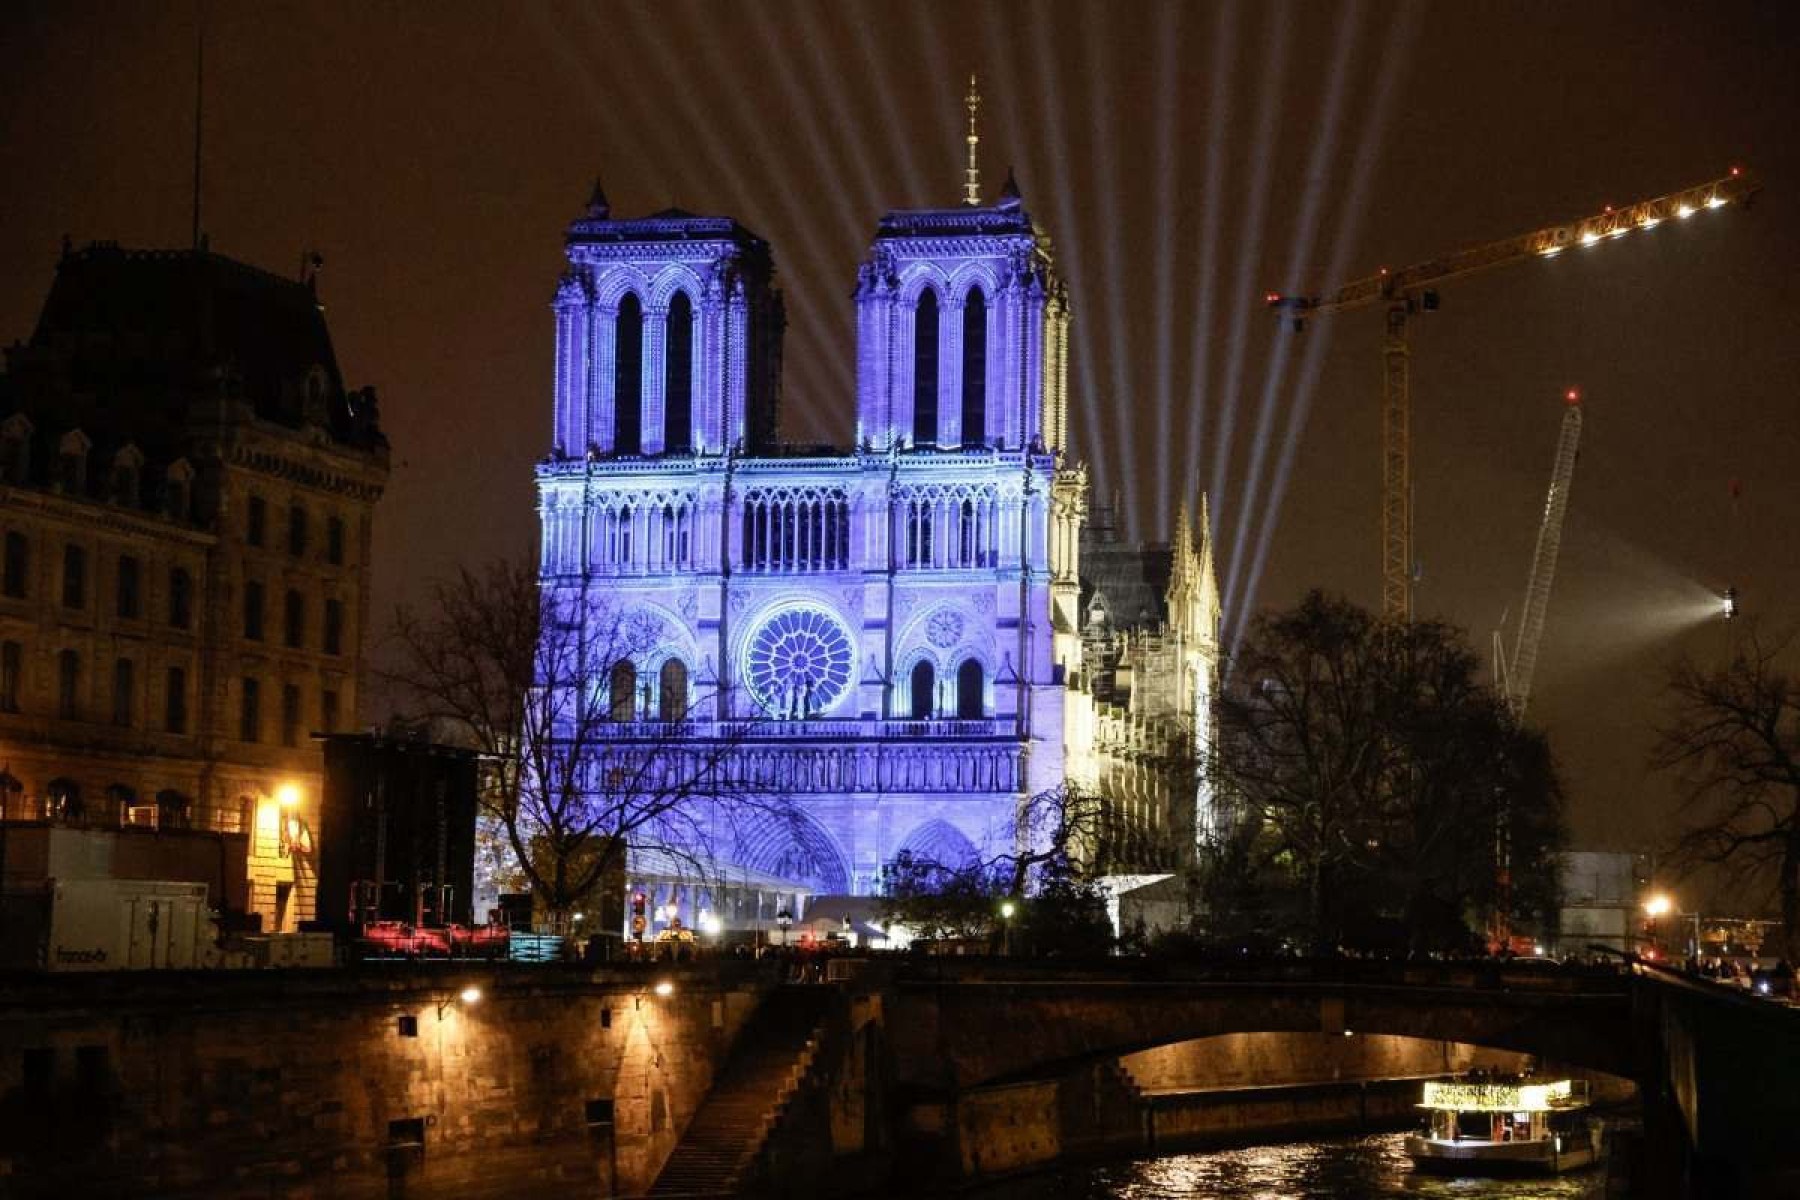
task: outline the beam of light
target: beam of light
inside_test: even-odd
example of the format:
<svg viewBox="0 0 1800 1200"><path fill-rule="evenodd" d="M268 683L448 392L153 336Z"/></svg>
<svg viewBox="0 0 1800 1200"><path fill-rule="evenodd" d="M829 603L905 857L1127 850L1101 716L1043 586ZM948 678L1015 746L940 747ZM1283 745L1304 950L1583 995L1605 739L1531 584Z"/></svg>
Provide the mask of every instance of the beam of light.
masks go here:
<svg viewBox="0 0 1800 1200"><path fill-rule="evenodd" d="M1340 207L1340 223L1333 240L1326 278L1335 280L1344 277L1358 239L1400 84L1408 69L1421 20L1420 6L1404 5L1390 25L1380 60L1384 64L1353 160L1355 166L1349 188ZM1262 513L1255 554L1241 588L1225 611L1224 622L1228 631L1222 642L1234 654L1250 618L1290 477L1292 462L1298 448L1324 361L1328 328L1314 329L1303 354L1282 449Z"/></svg>
<svg viewBox="0 0 1800 1200"><path fill-rule="evenodd" d="M944 96L944 102L927 105L929 123L924 135L926 145L952 151L946 158L928 157L928 162L945 162L941 177L936 170L929 170L924 180L909 181L916 189L923 183L924 191L919 202L928 207L947 207L956 203L961 194L965 112L961 101L972 64L952 64L948 57L935 10L922 2L903 5L912 18L910 23L920 56L926 63L928 96Z"/></svg>
<svg viewBox="0 0 1800 1200"><path fill-rule="evenodd" d="M1240 241L1233 289L1233 316L1229 336L1229 356L1218 409L1220 420L1215 442L1209 487L1219 503L1228 503L1230 461L1246 355L1247 323L1253 313L1262 317L1262 308L1246 301L1254 293L1254 274L1259 261L1275 154L1269 149L1276 144L1281 115L1292 15L1291 8L1285 4L1270 9L1259 101L1252 148L1253 165L1246 195L1248 220Z"/></svg>
<svg viewBox="0 0 1800 1200"><path fill-rule="evenodd" d="M1182 158L1177 151L1175 136L1177 105L1176 79L1181 29L1175 4L1159 6L1155 31L1158 44L1155 72L1155 138L1156 152L1154 272L1153 283L1154 308L1151 318L1155 326L1154 385L1157 408L1155 447L1155 531L1169 531L1173 437L1173 383L1172 379L1174 254L1170 251L1176 242L1176 179Z"/></svg>
<svg viewBox="0 0 1800 1200"><path fill-rule="evenodd" d="M789 156L782 166L802 178L842 180L838 164L852 161L859 171L861 191L858 197L842 186L823 190L833 193L830 214L837 219L838 234L846 245L855 245L865 233L868 211L880 201L868 158L861 142L852 143L853 154L840 154L827 140L827 130L841 127L842 122L823 120L820 107L825 104L823 88L817 88L809 97L798 70L792 68L770 72L780 87L785 103L794 115L793 125L803 131L807 154L800 162ZM775 37L770 6L752 4L744 7L760 47L759 57L765 61L795 63L796 57ZM816 64L823 56L814 24L801 22L801 37Z"/></svg>
<svg viewBox="0 0 1800 1200"><path fill-rule="evenodd" d="M1096 166L1088 190L1098 198L1098 273L1105 284L1104 319L1111 383L1105 406L1112 412L1113 440L1107 445L1108 472L1116 465L1121 470L1112 478L1125 479L1135 440L1130 435L1135 397L1130 386L1128 371L1131 357L1126 346L1125 303L1119 269L1121 232L1115 118L1120 107L1112 85L1112 60L1116 52L1115 27L1116 15L1097 3L1082 6L1082 41L1090 66L1086 80L1086 119L1094 145ZM1113 515L1129 537L1136 537L1137 511L1135 504L1126 504L1126 512Z"/></svg>
<svg viewBox="0 0 1800 1200"><path fill-rule="evenodd" d="M1239 9L1239 0L1229 0L1220 7L1211 63L1204 182L1199 201L1201 223L1197 252L1196 272L1200 280L1199 304L1190 345L1190 398L1183 449L1184 497L1191 512L1197 507L1201 483L1199 465L1210 378L1217 268L1216 255L1223 185L1224 158L1232 65L1236 46Z"/></svg>
<svg viewBox="0 0 1800 1200"><path fill-rule="evenodd" d="M1074 292L1082 277L1080 242L1071 198L1074 193L1068 173L1061 101L1060 68L1050 36L1050 21L1032 20L1034 61L1039 68L1040 89L1035 97L1034 111L1042 112L1056 177L1051 188L1053 235L1058 246L1057 263L1059 272ZM1080 413L1089 460L1094 469L1093 487L1103 495L1107 480L1105 447L1102 435L1092 347L1085 334L1086 327L1078 307L1072 315L1070 352L1079 387L1071 398L1071 408Z"/></svg>
<svg viewBox="0 0 1800 1200"><path fill-rule="evenodd" d="M608 11L633 30L632 41L648 49L648 63L661 78L652 81L639 76L633 84L675 108L675 127L668 133L682 136L690 149L697 149L705 172L727 196L770 202L782 242L799 245L800 278L826 278L839 257L821 240L816 212L802 205L800 193L793 189L752 187L740 167L744 149L755 145L757 161L776 160L783 148L771 140L771 124L741 105L707 110L689 81L696 68L716 79L731 79L737 74L722 53L723 42L712 28L688 28L700 10L675 5L654 14L626 4ZM788 298L819 343L814 366L827 378L822 392L796 397L784 388L784 400L794 401L814 428L832 429L847 417L839 398L854 395L853 353L847 348L852 330L850 314L822 309L812 289L799 289ZM671 33L677 23L682 25L680 45L697 48L701 61L685 60L673 48ZM599 20L594 10L583 9L592 22ZM614 26L596 32L614 33ZM821 409L818 396L829 403Z"/></svg>
<svg viewBox="0 0 1800 1200"><path fill-rule="evenodd" d="M862 11L851 10L847 24L853 32L861 66L858 77L870 83L885 133L887 159L898 165L901 179L911 181L920 177L913 139L898 105L891 70L891 56L878 52L873 40L872 23ZM864 219L874 219L873 213Z"/></svg>
<svg viewBox="0 0 1800 1200"><path fill-rule="evenodd" d="M1333 41L1334 51L1305 177L1306 186L1301 208L1296 218L1289 262L1282 284L1282 294L1297 294L1302 290L1304 273L1311 269L1312 252L1322 224L1322 210L1331 186L1331 169L1345 108L1344 94L1363 25L1361 4L1347 4L1341 9L1342 19ZM1239 496L1229 566L1224 576L1223 595L1234 596L1249 547L1251 522L1255 519L1264 472L1271 459L1271 433L1294 348L1295 338L1282 330L1272 339L1252 442L1248 478Z"/></svg>

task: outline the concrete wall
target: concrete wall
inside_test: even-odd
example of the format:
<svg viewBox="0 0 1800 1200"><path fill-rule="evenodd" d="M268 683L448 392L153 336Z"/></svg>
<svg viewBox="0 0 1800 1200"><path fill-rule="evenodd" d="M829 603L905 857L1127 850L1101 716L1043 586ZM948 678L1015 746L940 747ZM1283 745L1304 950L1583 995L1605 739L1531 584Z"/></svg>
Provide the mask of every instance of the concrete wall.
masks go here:
<svg viewBox="0 0 1800 1200"><path fill-rule="evenodd" d="M397 969L394 974L295 973L85 978L75 986L56 979L17 980L0 987L0 1172L7 1197L93 1195L230 1198L279 1196L497 1198L635 1193L648 1187L706 1090L734 1035L761 995L755 979L675 974L676 992L664 1000L646 992L653 977L620 971L597 973L552 968L470 971ZM474 1005L456 998L469 982L484 990Z"/></svg>

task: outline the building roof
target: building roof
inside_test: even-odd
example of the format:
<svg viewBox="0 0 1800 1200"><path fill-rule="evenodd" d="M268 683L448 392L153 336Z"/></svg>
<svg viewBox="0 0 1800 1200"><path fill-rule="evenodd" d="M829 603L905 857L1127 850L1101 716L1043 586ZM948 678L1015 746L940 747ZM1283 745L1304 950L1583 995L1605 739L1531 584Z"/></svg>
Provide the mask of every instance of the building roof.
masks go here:
<svg viewBox="0 0 1800 1200"><path fill-rule="evenodd" d="M325 429L334 441L369 448L384 446L372 392L346 390L321 308L311 283L279 276L211 252L198 250L132 250L105 242L65 251L30 341L10 351L6 407L38 414L52 409L64 428L79 426L98 444L133 441L153 459L178 452L177 444L200 402L224 397L248 401L258 418L294 428L311 423Z"/></svg>

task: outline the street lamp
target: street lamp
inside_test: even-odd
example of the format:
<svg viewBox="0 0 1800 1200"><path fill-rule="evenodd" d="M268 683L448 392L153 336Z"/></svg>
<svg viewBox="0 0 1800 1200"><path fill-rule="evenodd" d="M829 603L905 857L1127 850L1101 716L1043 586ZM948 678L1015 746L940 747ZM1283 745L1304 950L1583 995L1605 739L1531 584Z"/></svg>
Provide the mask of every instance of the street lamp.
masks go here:
<svg viewBox="0 0 1800 1200"><path fill-rule="evenodd" d="M1651 943L1650 957L1656 957L1658 946L1660 942L1659 919L1674 910L1674 902L1667 893L1659 891L1651 894L1643 901L1643 908L1648 919L1649 939Z"/></svg>
<svg viewBox="0 0 1800 1200"><path fill-rule="evenodd" d="M1010 932L1011 922L1017 910L1014 900L1008 899L1001 903L999 911L1002 920L1003 944L1002 951L1004 956L1010 957Z"/></svg>

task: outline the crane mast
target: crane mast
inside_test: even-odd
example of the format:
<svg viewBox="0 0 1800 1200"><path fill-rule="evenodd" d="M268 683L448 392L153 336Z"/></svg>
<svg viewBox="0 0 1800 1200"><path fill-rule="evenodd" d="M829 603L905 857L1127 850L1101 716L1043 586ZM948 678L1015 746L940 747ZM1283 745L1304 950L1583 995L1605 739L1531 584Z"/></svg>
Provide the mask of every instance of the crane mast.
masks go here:
<svg viewBox="0 0 1800 1200"><path fill-rule="evenodd" d="M1383 349L1383 423L1382 582L1383 616L1402 621L1411 620L1412 522L1410 443L1409 319L1414 313L1434 311L1438 306L1437 286L1445 281L1535 259L1552 258L1573 247L1590 247L1635 231L1648 231L1668 220L1685 220L1698 213L1748 201L1759 188L1751 174L1734 167L1728 175L1699 185L1586 217L1454 252L1392 272L1385 269L1321 295L1267 295L1268 306L1290 316L1299 329L1307 316L1382 304L1387 308Z"/></svg>
<svg viewBox="0 0 1800 1200"><path fill-rule="evenodd" d="M1524 606L1510 659L1497 654L1496 670L1503 695L1516 718L1522 718L1530 696L1549 599L1554 582L1563 527L1582 430L1583 415L1579 393L1572 389L1566 394L1566 406L1527 587Z"/></svg>

